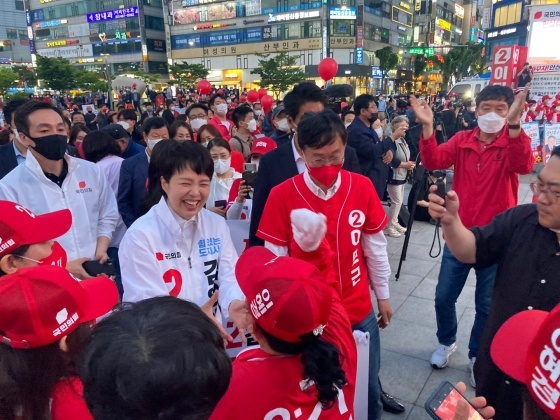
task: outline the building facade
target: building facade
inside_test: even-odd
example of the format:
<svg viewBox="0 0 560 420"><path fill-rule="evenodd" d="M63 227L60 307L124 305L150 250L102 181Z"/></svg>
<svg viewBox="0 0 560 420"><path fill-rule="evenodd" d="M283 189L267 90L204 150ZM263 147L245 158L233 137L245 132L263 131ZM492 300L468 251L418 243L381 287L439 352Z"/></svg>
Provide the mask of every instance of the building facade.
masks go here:
<svg viewBox="0 0 560 420"><path fill-rule="evenodd" d="M0 63L30 63L31 59L27 26L26 21L25 4L23 0L2 0L0 3Z"/></svg>
<svg viewBox="0 0 560 420"><path fill-rule="evenodd" d="M168 16L167 43L170 58L175 62L202 63L210 72L207 80L216 85L252 88L260 76L251 74L251 70L258 66L258 58L254 53L273 53L285 51L297 57L297 64L303 68L312 69L326 56L333 57L340 65L357 66L340 69L336 83L349 83L355 86L357 94L368 89L376 90L379 86L379 79L371 77L371 66L376 66L375 50L390 45L395 52L403 51L411 44L413 23L412 0L283 0L243 0L239 1L187 0L170 0L164 7L164 14Z"/></svg>
<svg viewBox="0 0 560 420"><path fill-rule="evenodd" d="M112 76L136 70L167 75L167 61L165 31L162 0L102 0L98 1L52 0L28 0L27 22L29 30L31 55L37 54L48 57L64 57L82 69L99 71L108 70Z"/></svg>

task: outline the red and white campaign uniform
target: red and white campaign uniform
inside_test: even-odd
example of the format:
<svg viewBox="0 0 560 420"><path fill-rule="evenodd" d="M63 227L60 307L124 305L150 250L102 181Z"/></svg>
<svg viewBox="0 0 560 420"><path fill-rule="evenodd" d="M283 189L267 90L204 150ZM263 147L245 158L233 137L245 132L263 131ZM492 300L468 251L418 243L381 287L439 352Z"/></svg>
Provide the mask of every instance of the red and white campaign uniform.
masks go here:
<svg viewBox="0 0 560 420"><path fill-rule="evenodd" d="M382 231L387 222L387 217L369 179L364 176L342 170L333 186L325 193L314 184L307 172L292 178L277 186L272 190L264 210L257 235L266 241L265 246L278 255L287 255L294 241L291 227L290 214L292 210L305 208L317 213L324 214L327 218L327 230L326 239L334 253L334 269L338 276L342 299L352 326L362 321L373 311L369 288L371 284L378 300L389 298L388 280L390 273L386 250L386 240Z"/></svg>

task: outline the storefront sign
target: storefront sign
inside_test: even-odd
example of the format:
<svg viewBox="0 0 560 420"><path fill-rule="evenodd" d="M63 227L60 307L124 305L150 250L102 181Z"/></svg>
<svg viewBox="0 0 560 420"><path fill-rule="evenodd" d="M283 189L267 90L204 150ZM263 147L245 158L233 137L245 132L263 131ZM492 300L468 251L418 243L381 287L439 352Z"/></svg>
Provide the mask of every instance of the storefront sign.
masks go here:
<svg viewBox="0 0 560 420"><path fill-rule="evenodd" d="M79 43L79 40L59 40L55 41L47 42L46 45L49 48L63 46L77 44Z"/></svg>
<svg viewBox="0 0 560 420"><path fill-rule="evenodd" d="M314 18L318 18L320 15L320 10L315 10L313 11L306 11L287 13L275 14L269 14L268 23L278 22L283 21L297 20Z"/></svg>
<svg viewBox="0 0 560 420"><path fill-rule="evenodd" d="M434 48L428 47L429 48L423 47L412 47L408 49L409 54L416 55L422 55L433 56L435 51L434 52Z"/></svg>
<svg viewBox="0 0 560 420"><path fill-rule="evenodd" d="M137 5L132 7L124 8L92 13L87 14L87 21L91 23L92 22L96 22L109 20L129 18L134 17L138 17L138 9Z"/></svg>
<svg viewBox="0 0 560 420"><path fill-rule="evenodd" d="M60 57L67 58L76 58L89 57L93 56L93 49L91 44L86 44L84 45L78 45L61 47L49 49L38 49L37 54L47 57L52 58Z"/></svg>
<svg viewBox="0 0 560 420"><path fill-rule="evenodd" d="M498 36L501 36L511 34L516 32L518 28L514 27L513 28L503 29L504 30L490 32L488 33L487 38L494 38Z"/></svg>
<svg viewBox="0 0 560 420"><path fill-rule="evenodd" d="M437 26L444 30L451 31L451 23L445 20L440 18L436 18L435 22Z"/></svg>
<svg viewBox="0 0 560 420"><path fill-rule="evenodd" d="M481 29L484 30L490 28L491 24L490 22L491 20L491 8L485 8L483 11L483 15L481 23ZM471 20L471 26L474 26L474 22L472 21L476 18L472 17Z"/></svg>
<svg viewBox="0 0 560 420"><path fill-rule="evenodd" d="M527 53L527 47L523 47L515 45L510 45L506 46L496 46L494 49L494 53L492 63L492 69L490 85L499 85L512 87L514 81L519 68L525 60ZM533 95L535 95L534 89L532 85L531 90Z"/></svg>
<svg viewBox="0 0 560 420"><path fill-rule="evenodd" d="M41 22L36 23L35 26L37 28L44 28L49 27L62 25L68 23L68 20L66 19L61 19L63 20L57 19L59 20L53 20L49 21Z"/></svg>
<svg viewBox="0 0 560 420"><path fill-rule="evenodd" d="M457 4L455 4L455 15L460 18L463 19L464 17L464 8L461 6Z"/></svg>
<svg viewBox="0 0 560 420"><path fill-rule="evenodd" d="M413 19L413 14L403 9L401 9L395 6L392 6L392 21L395 22L402 24L409 27L412 27Z"/></svg>
<svg viewBox="0 0 560 420"><path fill-rule="evenodd" d="M340 49L343 48L351 48L353 49L356 45L356 38L354 37L330 37L330 48Z"/></svg>
<svg viewBox="0 0 560 420"><path fill-rule="evenodd" d="M372 69L372 78L377 78L381 79L382 77L382 72L379 67L375 66L373 66Z"/></svg>
<svg viewBox="0 0 560 420"><path fill-rule="evenodd" d="M236 23L216 23L214 24L199 24L193 27L194 32L195 31L199 30L212 29L216 29L233 26L236 26Z"/></svg>
<svg viewBox="0 0 560 420"><path fill-rule="evenodd" d="M406 3L402 1L400 1L399 6L407 10L410 10L411 8L410 4Z"/></svg>
<svg viewBox="0 0 560 420"><path fill-rule="evenodd" d="M356 64L362 64L363 62L363 47L357 47L356 50Z"/></svg>
<svg viewBox="0 0 560 420"><path fill-rule="evenodd" d="M343 8L336 7L332 7L331 6L329 15L330 19L349 19L353 20L356 19L356 8L352 7L341 7Z"/></svg>

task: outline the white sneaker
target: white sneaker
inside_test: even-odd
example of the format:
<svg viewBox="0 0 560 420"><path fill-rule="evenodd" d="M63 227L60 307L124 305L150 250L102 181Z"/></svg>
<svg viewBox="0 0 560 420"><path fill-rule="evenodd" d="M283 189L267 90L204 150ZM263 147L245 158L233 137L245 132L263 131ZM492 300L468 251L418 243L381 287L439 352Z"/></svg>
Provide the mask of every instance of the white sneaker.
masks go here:
<svg viewBox="0 0 560 420"><path fill-rule="evenodd" d="M399 232L399 233L403 234L407 232L407 228L406 227L402 227L398 222L397 224L393 225L393 228Z"/></svg>
<svg viewBox="0 0 560 420"><path fill-rule="evenodd" d="M441 369L445 368L449 362L449 358L452 353L456 351L457 347L456 343L454 343L449 346L444 346L446 345L439 344L437 348L434 352L431 357L431 363L433 367Z"/></svg>
<svg viewBox="0 0 560 420"><path fill-rule="evenodd" d="M391 227L386 228L384 232L385 232L385 235L395 238L398 238L402 236L402 234L396 230L393 226L389 226Z"/></svg>
<svg viewBox="0 0 560 420"><path fill-rule="evenodd" d="M470 359L469 367L470 377L470 382L473 388L476 388L476 384L474 374L474 365L476 361L476 357L474 357Z"/></svg>

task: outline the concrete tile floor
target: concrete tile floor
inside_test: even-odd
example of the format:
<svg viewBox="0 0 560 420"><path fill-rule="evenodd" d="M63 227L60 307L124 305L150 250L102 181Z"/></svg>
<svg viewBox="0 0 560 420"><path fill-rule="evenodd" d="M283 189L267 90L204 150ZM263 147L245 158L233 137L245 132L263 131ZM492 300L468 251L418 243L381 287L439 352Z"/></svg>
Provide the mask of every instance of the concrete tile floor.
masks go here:
<svg viewBox="0 0 560 420"><path fill-rule="evenodd" d="M383 388L406 406L406 412L400 415L383 414L383 419L399 419L404 420L431 419L424 409L424 403L440 382L447 380L453 383L463 380L468 386L467 396L474 396L474 389L469 385L468 358L468 342L475 314L474 305L475 279L473 271L457 303L458 331L457 341L458 349L451 357L449 366L442 370L435 370L430 365L429 360L437 345L434 300L435 289L439 272L441 256L435 259L430 258L428 254L434 234L434 226L424 222L414 222L406 259L403 263L399 280L395 280L404 238L388 238L388 250L393 274L390 281L391 299L394 316L390 326L381 333L381 370L380 375ZM536 179L536 174L520 176L519 203L531 203L532 194L528 184ZM404 202L407 202L407 187Z"/></svg>

